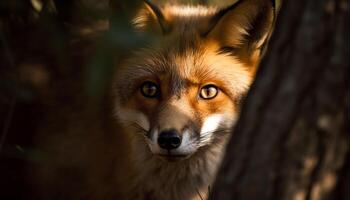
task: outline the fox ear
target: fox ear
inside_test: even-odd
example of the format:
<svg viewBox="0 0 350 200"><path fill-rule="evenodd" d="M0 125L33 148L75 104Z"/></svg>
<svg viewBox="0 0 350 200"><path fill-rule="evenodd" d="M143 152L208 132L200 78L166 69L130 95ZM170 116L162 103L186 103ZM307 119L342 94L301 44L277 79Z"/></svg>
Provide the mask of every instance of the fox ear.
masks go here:
<svg viewBox="0 0 350 200"><path fill-rule="evenodd" d="M254 65L259 60L270 35L274 23L275 7L274 0L239 0L234 4L220 11L211 19L206 33L204 33L207 37L211 37L220 42L223 52L232 53L239 57L240 59L248 64Z"/></svg>
<svg viewBox="0 0 350 200"><path fill-rule="evenodd" d="M144 4L143 8L139 11L137 15L134 19L133 22L137 30L144 31L148 31L157 32L163 34L170 32L171 28L170 22L168 21L164 15L159 7L147 0L144 0Z"/></svg>

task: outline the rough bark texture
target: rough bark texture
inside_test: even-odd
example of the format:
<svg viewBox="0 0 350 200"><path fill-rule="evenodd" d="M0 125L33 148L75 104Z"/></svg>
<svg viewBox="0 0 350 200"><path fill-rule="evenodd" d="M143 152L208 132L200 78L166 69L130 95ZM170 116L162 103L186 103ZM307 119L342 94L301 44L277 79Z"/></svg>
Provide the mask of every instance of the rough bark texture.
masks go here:
<svg viewBox="0 0 350 200"><path fill-rule="evenodd" d="M266 200L338 199L350 199L350 175L349 130L350 80L350 2L346 0L310 0L300 1L286 0L282 7L270 45L268 52L262 63L255 82L243 108L241 117L235 129L234 134L227 149L227 153L210 198L224 200L228 199L243 200L257 199Z"/></svg>

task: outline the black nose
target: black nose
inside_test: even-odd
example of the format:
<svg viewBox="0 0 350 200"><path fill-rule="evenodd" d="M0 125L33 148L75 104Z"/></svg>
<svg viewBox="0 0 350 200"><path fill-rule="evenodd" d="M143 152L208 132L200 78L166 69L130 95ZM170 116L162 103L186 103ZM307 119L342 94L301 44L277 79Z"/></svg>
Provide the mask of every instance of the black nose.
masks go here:
<svg viewBox="0 0 350 200"><path fill-rule="evenodd" d="M176 130L167 130L161 132L158 138L158 143L161 148L168 150L170 150L178 148L181 144L181 138L179 134Z"/></svg>

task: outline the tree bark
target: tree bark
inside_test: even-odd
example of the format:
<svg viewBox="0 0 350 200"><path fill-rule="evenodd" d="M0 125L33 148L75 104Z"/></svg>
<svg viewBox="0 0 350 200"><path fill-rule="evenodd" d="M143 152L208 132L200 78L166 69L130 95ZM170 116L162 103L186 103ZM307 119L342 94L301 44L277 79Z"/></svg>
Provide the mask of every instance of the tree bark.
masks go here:
<svg viewBox="0 0 350 200"><path fill-rule="evenodd" d="M220 200L232 199L239 200L257 199L261 200L308 199L348 199L350 195L349 189L350 178L349 127L350 95L350 2L346 0L312 0L298 1L286 0L283 5L276 26L275 32L271 39L270 48L262 62L255 81L243 107L241 116L236 126L223 163L212 192L211 199Z"/></svg>

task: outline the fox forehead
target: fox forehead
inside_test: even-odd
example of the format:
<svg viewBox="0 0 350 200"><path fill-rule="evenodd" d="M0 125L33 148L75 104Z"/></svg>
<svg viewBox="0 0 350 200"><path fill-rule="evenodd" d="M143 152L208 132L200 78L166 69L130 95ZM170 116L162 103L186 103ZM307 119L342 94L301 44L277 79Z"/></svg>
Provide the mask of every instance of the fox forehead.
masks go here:
<svg viewBox="0 0 350 200"><path fill-rule="evenodd" d="M188 83L195 84L199 86L210 83L216 84L220 87L223 87L228 90L227 92L234 96L244 93L248 88L252 80L252 76L247 67L232 55L223 53L219 53L219 48L212 44L207 44L210 42L195 44L181 44L174 42L162 48L149 48L139 51L127 62L121 68L119 72L119 86L122 94L126 95L145 80L150 78L158 80L162 77L167 76L168 83L159 83L162 84L167 84L171 87L173 91L180 90L189 85Z"/></svg>

